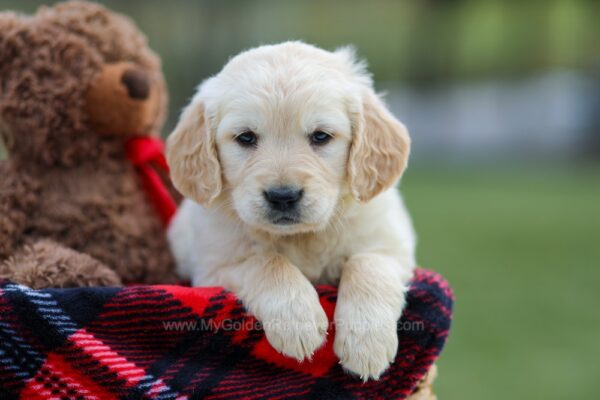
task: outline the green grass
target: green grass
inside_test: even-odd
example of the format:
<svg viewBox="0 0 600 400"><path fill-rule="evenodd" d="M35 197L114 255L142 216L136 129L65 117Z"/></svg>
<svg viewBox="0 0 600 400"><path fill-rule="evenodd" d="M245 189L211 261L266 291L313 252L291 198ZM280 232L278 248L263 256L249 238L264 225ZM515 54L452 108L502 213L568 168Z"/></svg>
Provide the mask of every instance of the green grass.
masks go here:
<svg viewBox="0 0 600 400"><path fill-rule="evenodd" d="M455 316L449 341L439 363L440 370L437 391L441 399L575 399L596 398L600 363L600 169L596 167L566 171L550 170L474 171L449 170L442 172L421 171L409 172L402 183L402 191L413 216L419 238L419 264L440 271L450 282L456 294Z"/></svg>

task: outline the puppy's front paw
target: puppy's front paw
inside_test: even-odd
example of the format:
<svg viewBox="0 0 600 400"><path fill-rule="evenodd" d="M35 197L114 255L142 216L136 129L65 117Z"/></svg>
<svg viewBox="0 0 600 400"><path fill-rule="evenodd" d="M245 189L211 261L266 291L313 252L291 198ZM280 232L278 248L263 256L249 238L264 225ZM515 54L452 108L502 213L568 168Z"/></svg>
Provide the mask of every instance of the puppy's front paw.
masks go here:
<svg viewBox="0 0 600 400"><path fill-rule="evenodd" d="M327 334L328 320L324 311L319 302L317 294L313 286L309 285L305 289L293 294L289 293L276 297L270 298L268 303L261 311L261 321L268 341L278 352L301 361L306 358L310 359L315 351L324 343Z"/></svg>
<svg viewBox="0 0 600 400"><path fill-rule="evenodd" d="M382 318L378 320L372 316L366 316L362 318L345 313L339 317L336 312L336 335L334 343L334 350L344 369L359 376L365 381L372 379L377 380L394 360L398 346L397 328L396 321L389 318Z"/></svg>

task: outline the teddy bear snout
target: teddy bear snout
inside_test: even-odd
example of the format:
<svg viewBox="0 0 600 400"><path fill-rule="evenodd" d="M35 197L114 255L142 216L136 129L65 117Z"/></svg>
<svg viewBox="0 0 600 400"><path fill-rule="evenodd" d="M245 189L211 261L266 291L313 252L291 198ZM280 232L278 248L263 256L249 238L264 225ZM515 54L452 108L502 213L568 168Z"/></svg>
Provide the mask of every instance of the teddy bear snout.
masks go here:
<svg viewBox="0 0 600 400"><path fill-rule="evenodd" d="M138 100L143 100L147 99L150 93L150 89L151 83L148 74L143 71L139 69L128 69L123 72L123 74L121 78L121 82L125 85L130 98Z"/></svg>
<svg viewBox="0 0 600 400"><path fill-rule="evenodd" d="M151 71L143 68L139 65L131 62L122 61L104 64L90 82L85 95L85 110L90 124L97 133L109 135L144 135L149 134L156 119L156 114L161 100L158 81Z"/></svg>

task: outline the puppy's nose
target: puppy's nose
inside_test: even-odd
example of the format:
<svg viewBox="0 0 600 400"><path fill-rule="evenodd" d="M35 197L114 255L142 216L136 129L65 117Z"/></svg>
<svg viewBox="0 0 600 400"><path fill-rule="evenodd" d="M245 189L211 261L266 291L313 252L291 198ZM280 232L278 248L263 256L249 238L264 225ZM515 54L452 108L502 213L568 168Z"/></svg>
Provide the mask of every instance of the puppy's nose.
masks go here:
<svg viewBox="0 0 600 400"><path fill-rule="evenodd" d="M143 100L147 99L149 95L150 91L150 80L147 73L141 70L137 69L128 69L123 72L121 81L127 89L129 95L132 99Z"/></svg>
<svg viewBox="0 0 600 400"><path fill-rule="evenodd" d="M271 207L277 210L282 211L287 211L295 207L298 202L299 202L303 195L303 190L292 187L286 186L277 187L271 188L263 192L264 196L269 203Z"/></svg>

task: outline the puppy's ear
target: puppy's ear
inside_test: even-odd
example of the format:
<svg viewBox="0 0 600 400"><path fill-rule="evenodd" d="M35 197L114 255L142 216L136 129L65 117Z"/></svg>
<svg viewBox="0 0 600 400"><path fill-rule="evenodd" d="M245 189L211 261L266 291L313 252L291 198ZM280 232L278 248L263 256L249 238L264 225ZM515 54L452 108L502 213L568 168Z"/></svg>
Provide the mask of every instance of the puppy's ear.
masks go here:
<svg viewBox="0 0 600 400"><path fill-rule="evenodd" d="M354 129L348 164L348 170L349 180L354 198L365 203L392 185L399 179L406 167L410 150L410 139L405 126L396 119L389 111L381 99L370 89L366 89L362 96L362 106L357 114L354 125Z"/></svg>
<svg viewBox="0 0 600 400"><path fill-rule="evenodd" d="M193 101L184 110L176 127L167 140L167 156L171 177L174 185L183 195L192 199L207 207L217 198L222 189L221 170L217 152L215 140L208 125L204 110L204 104Z"/></svg>

